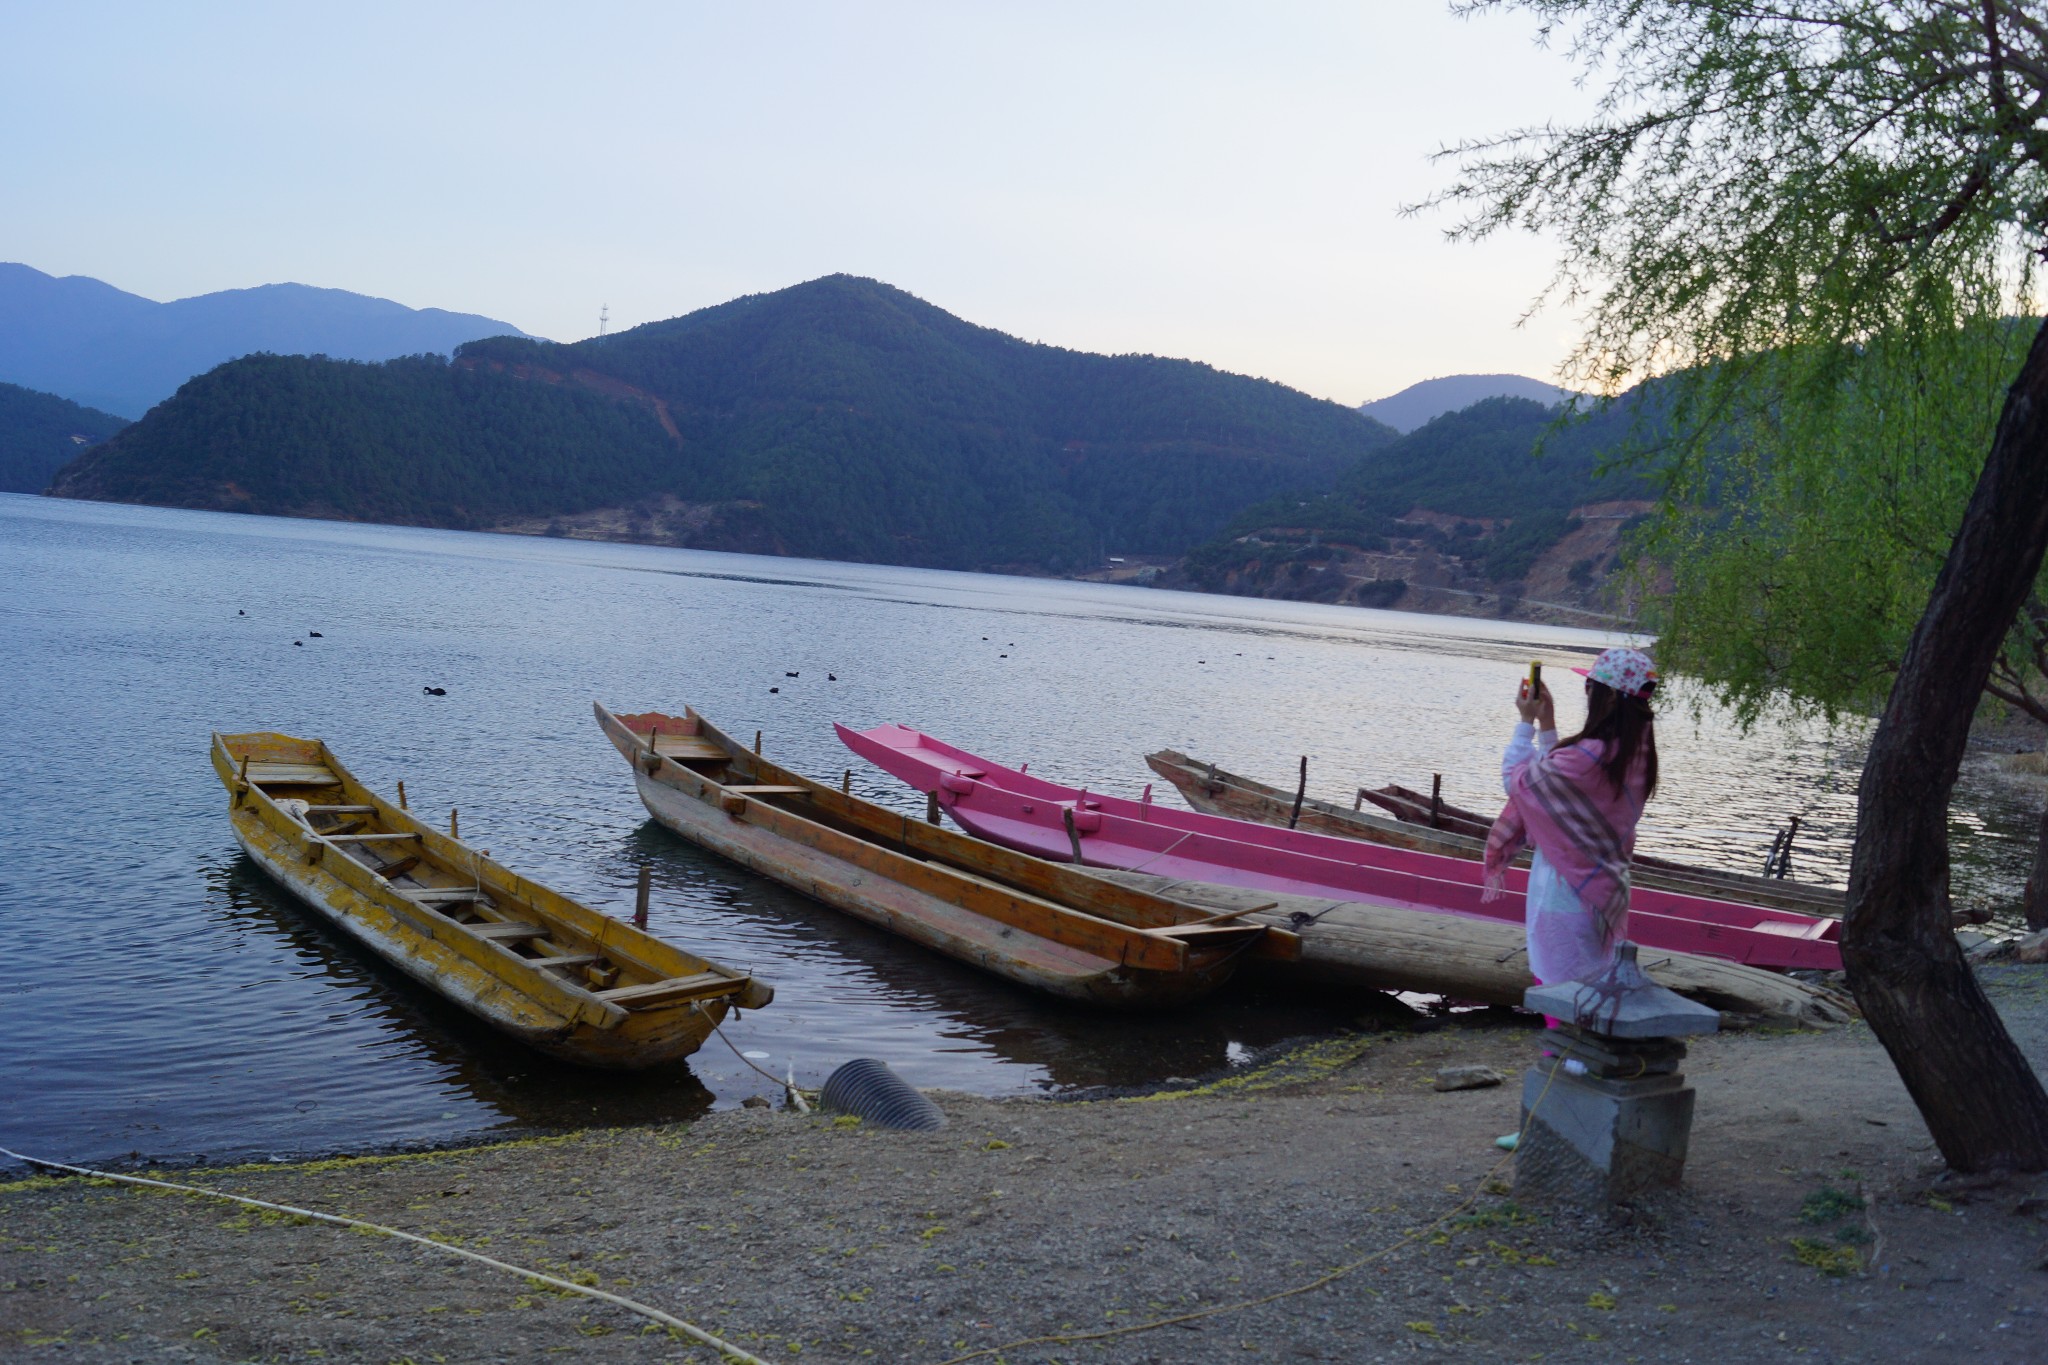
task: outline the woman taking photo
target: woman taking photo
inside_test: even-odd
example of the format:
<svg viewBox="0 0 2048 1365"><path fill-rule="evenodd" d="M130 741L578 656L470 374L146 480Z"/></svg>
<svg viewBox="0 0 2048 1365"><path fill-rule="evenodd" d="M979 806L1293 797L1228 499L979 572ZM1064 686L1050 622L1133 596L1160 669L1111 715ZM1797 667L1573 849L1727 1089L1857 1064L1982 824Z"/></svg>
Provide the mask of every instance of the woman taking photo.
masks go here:
<svg viewBox="0 0 2048 1365"><path fill-rule="evenodd" d="M1494 899L1503 889L1507 870L1522 847L1534 845L1526 899L1527 944L1531 970L1538 984L1590 979L1606 966L1627 922L1630 860L1643 807L1657 787L1658 765L1650 700L1658 679L1649 657L1635 649L1605 650L1588 669L1574 669L1586 677L1587 719L1579 733L1559 742L1548 686L1523 683L1516 701L1521 720L1503 756L1502 775L1508 802L1490 830L1485 853L1486 899Z"/></svg>

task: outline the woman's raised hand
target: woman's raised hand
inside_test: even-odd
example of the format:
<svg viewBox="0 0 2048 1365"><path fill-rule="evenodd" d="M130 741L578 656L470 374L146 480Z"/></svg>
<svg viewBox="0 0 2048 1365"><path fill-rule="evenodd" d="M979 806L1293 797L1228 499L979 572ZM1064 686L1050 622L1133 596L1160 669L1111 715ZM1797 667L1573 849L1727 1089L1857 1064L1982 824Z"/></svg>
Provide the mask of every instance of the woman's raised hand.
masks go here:
<svg viewBox="0 0 2048 1365"><path fill-rule="evenodd" d="M1535 724L1539 731L1555 730L1554 703L1547 683L1539 683L1532 695L1528 680L1524 678L1519 686L1516 704L1519 715L1523 721Z"/></svg>

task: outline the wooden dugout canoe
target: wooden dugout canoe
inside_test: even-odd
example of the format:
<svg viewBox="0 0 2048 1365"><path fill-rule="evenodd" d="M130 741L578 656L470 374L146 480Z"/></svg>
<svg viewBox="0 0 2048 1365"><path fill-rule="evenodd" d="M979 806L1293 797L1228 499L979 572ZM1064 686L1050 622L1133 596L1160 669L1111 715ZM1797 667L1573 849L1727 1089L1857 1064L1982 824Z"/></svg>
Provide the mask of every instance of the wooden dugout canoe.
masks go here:
<svg viewBox="0 0 2048 1365"><path fill-rule="evenodd" d="M1296 828L1410 850L1480 861L1484 857L1485 830L1491 823L1475 813L1445 805L1445 828L1435 828L1417 819L1384 816L1306 796ZM1631 864L1632 885L1734 902L1840 917L1844 908L1844 893L1835 889L1792 880L1739 874L1638 855ZM1145 756L1149 768L1172 784L1198 812L1286 828L1293 810L1293 794L1169 749ZM1429 798L1395 787L1360 795L1390 809L1401 806L1419 814L1428 810Z"/></svg>
<svg viewBox="0 0 2048 1365"><path fill-rule="evenodd" d="M780 767L731 740L692 709L680 717L658 712L618 715L596 704L599 726L631 765L642 801L655 820L684 837L806 895L983 970L1060 997L1100 1005L1134 1008L1183 1004L1221 986L1247 954L1290 959L1299 955L1295 934L1245 922L1241 914L1211 912L1002 848L868 802Z"/></svg>
<svg viewBox="0 0 2048 1365"><path fill-rule="evenodd" d="M432 829L368 790L317 740L257 732L213 736L212 765L229 794L234 835L251 859L320 915L414 979L501 1031L561 1060L604 1069L637 1069L688 1056L733 1007L760 1008L774 998L768 985L685 951L507 870L484 853Z"/></svg>

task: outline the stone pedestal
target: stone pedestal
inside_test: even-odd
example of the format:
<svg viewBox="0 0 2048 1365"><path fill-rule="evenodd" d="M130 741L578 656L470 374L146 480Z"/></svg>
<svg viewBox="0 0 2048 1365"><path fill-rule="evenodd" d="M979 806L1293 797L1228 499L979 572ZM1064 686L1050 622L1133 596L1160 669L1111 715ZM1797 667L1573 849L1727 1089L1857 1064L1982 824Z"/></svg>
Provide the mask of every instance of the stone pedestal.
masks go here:
<svg viewBox="0 0 2048 1365"><path fill-rule="evenodd" d="M1716 1031L1719 1015L1650 982L1636 963L1635 945L1623 942L1606 972L1590 982L1570 982L1529 990L1526 1006L1558 1017L1562 1026L1543 1035L1549 1056L1525 1073L1514 1189L1517 1199L1601 1207L1681 1183L1696 1095L1678 1069L1687 1051L1679 1037Z"/></svg>

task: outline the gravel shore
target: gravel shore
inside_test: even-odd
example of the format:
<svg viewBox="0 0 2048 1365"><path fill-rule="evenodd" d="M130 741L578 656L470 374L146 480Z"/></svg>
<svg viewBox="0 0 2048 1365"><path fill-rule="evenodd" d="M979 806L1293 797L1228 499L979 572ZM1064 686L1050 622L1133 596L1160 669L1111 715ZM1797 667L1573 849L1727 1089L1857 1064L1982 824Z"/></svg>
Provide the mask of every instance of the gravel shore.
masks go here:
<svg viewBox="0 0 2048 1365"><path fill-rule="evenodd" d="M1536 1034L1496 1021L1323 1040L1196 1089L1076 1103L937 1095L951 1122L935 1134L889 1133L834 1116L743 1109L672 1127L609 1130L437 1153L157 1175L422 1233L660 1307L770 1361L1043 1362L1374 1361L1441 1353L1467 1361L2041 1360L2048 1357L2048 1185L1942 1180L1940 1162L1884 1054L1861 1025L1821 1033L1725 1035L1699 1042L1685 1069L1700 1093L1685 1190L1608 1218L1516 1206L1504 1196L1511 1170L1492 1140L1516 1126L1517 1085L1439 1094L1429 1082L1443 1065L1488 1064L1513 1075L1534 1057ZM614 1306L564 1294L424 1247L196 1197L65 1178L0 1186L0 1357L58 1361L714 1361L718 1355ZM2048 968L1987 968L1986 982L2030 1057L2048 1059Z"/></svg>

